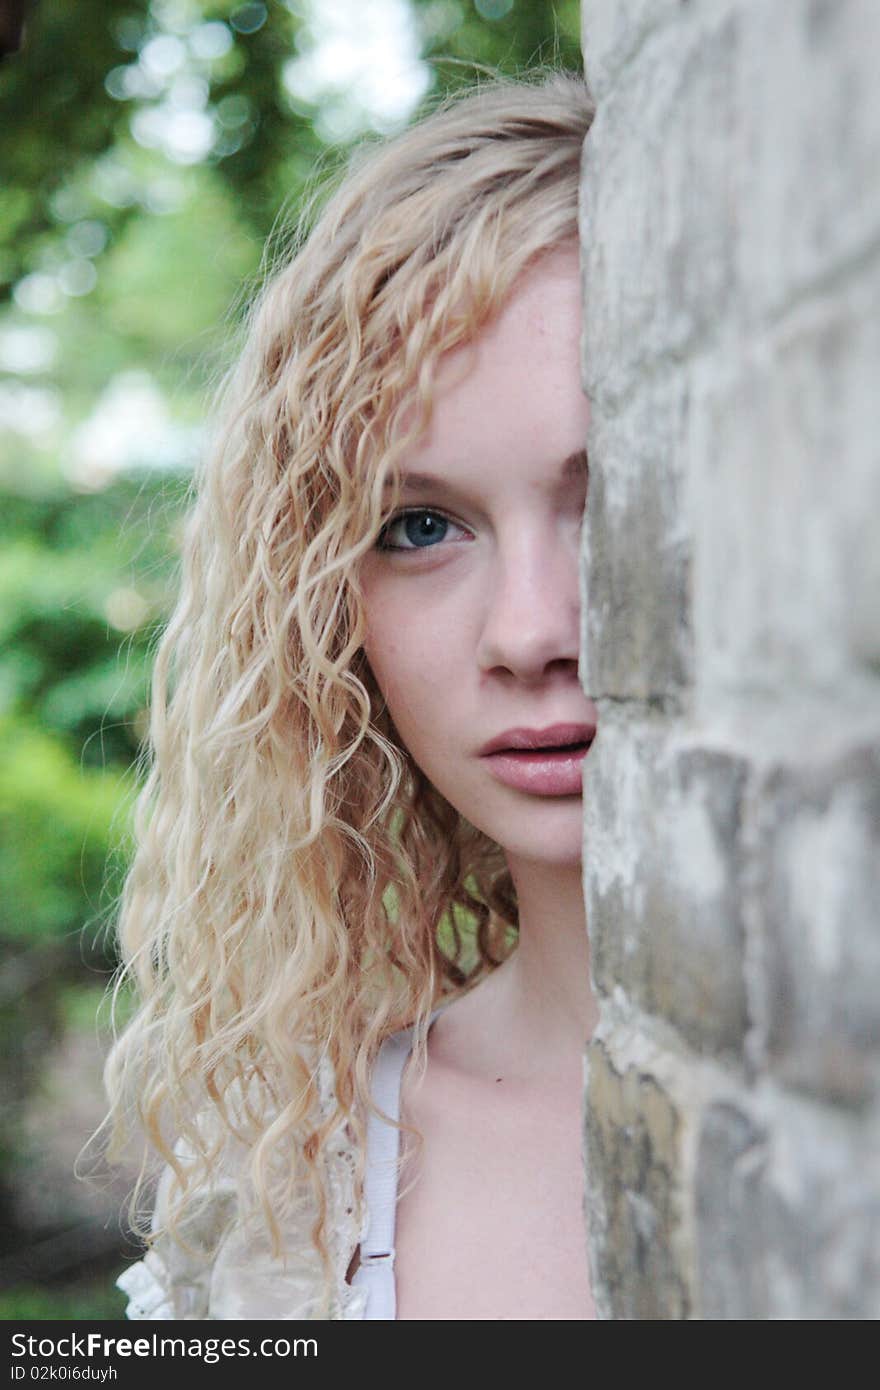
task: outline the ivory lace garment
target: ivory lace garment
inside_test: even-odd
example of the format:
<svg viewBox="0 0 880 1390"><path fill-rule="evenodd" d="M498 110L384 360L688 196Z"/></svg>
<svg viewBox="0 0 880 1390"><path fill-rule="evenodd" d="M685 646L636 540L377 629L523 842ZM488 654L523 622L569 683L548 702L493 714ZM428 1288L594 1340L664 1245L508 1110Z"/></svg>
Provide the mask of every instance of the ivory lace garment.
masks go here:
<svg viewBox="0 0 880 1390"><path fill-rule="evenodd" d="M262 1230L248 1233L234 1219L238 1201L235 1176L222 1174L182 1227L189 1251L162 1235L140 1261L130 1266L116 1282L129 1298L127 1317L133 1320L392 1320L396 1317L393 1247L397 1194L399 1130L371 1113L368 1119L363 1222L359 1230L355 1216L355 1152L342 1121L325 1147L324 1174L328 1196L327 1236L334 1273L332 1292L328 1300L321 1262L309 1235L315 1218L314 1198L305 1193L284 1227L287 1255L285 1264L273 1256ZM384 1040L373 1072L372 1097L385 1113L398 1119L402 1073L412 1045L412 1028ZM334 1108L332 1063L323 1056L317 1070L321 1115L327 1118ZM159 1182L156 1209L161 1212L172 1176L169 1168ZM360 1244L360 1265L350 1285L345 1278L355 1249Z"/></svg>

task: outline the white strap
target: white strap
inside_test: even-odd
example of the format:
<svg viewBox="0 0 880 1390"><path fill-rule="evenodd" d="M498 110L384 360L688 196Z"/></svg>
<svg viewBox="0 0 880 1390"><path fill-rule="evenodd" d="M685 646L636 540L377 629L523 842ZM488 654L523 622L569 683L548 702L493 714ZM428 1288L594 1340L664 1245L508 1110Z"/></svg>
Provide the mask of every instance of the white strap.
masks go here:
<svg viewBox="0 0 880 1390"><path fill-rule="evenodd" d="M396 1320L396 1291L394 1273L394 1244L398 1181L399 1129L371 1112L368 1118L364 1195L368 1216L367 1233L360 1247L360 1264L352 1280L352 1286L366 1289L367 1297L364 1319L369 1320ZM376 1060L371 1088L372 1102L394 1121L399 1121L402 1073L412 1046L413 1029L409 1028L384 1039ZM431 1016L429 1027L441 1010L437 1009Z"/></svg>

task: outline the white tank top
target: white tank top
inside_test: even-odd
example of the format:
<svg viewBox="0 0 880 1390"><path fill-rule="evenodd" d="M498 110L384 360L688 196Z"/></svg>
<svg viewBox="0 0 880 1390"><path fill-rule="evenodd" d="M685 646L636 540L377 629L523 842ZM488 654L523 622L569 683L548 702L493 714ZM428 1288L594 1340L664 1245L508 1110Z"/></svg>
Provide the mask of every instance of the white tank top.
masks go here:
<svg viewBox="0 0 880 1390"><path fill-rule="evenodd" d="M364 1195L368 1219L367 1233L360 1246L360 1264L352 1280L352 1286L367 1290L364 1320L396 1320L396 1290L394 1268L399 1146L400 1130L371 1112L367 1126ZM399 1121L402 1073L411 1050L413 1029L408 1028L384 1040L377 1056L371 1087L372 1102L393 1120ZM443 1009L439 1008L430 1017L429 1028Z"/></svg>

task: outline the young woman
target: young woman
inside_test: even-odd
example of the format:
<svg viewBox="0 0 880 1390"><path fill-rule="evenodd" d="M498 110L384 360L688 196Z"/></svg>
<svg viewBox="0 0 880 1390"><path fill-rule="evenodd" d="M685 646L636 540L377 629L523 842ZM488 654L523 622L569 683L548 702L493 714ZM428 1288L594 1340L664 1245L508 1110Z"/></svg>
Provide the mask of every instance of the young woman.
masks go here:
<svg viewBox="0 0 880 1390"><path fill-rule="evenodd" d="M578 189L581 148L593 111L581 78L557 72L529 81L493 80L359 158L257 305L189 521L180 601L157 654L151 728L152 766L138 815L138 849L122 905L120 941L141 1008L113 1051L106 1074L119 1138L134 1115L162 1172L146 1257L123 1274L131 1317L489 1319L592 1318L581 1181L582 1051L595 1021L580 878L582 764L596 730L596 710L578 685L579 537L587 490L587 404L579 385Z"/></svg>

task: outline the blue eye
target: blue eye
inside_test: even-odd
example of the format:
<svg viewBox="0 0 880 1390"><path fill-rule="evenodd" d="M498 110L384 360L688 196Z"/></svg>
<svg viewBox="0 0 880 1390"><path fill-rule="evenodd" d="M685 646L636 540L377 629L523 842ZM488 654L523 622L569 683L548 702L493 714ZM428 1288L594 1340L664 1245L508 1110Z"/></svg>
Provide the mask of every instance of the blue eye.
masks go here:
<svg viewBox="0 0 880 1390"><path fill-rule="evenodd" d="M425 508L414 508L399 513L383 527L376 542L376 548L380 550L408 550L429 548L445 538L449 527L454 524L441 513Z"/></svg>

